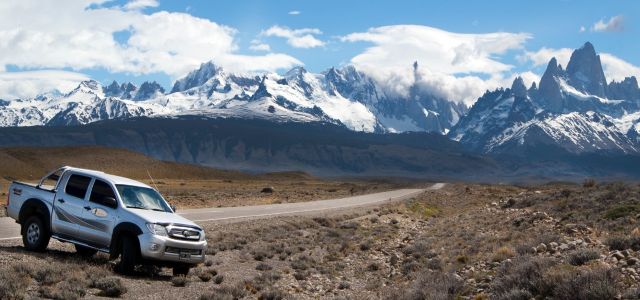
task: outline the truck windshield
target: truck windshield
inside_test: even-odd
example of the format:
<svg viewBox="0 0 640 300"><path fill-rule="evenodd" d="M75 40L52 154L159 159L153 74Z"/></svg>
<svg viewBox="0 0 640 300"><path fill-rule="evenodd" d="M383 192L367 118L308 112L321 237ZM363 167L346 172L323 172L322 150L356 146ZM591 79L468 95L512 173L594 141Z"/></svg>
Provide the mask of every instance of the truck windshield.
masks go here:
<svg viewBox="0 0 640 300"><path fill-rule="evenodd" d="M168 212L172 212L168 205L158 192L150 188L126 185L116 185L118 191L124 204L128 208L141 209L159 211Z"/></svg>

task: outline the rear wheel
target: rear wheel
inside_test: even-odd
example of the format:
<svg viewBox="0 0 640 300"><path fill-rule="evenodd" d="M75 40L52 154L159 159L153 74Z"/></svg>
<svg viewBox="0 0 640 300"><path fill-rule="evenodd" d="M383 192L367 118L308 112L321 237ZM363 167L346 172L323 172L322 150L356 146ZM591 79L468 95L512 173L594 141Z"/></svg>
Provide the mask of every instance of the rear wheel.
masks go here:
<svg viewBox="0 0 640 300"><path fill-rule="evenodd" d="M27 250L32 251L36 251L40 252L44 251L47 247L50 239L50 234L47 228L42 220L39 216L30 216L22 225L22 238L24 246Z"/></svg>
<svg viewBox="0 0 640 300"><path fill-rule="evenodd" d="M121 243L121 255L119 267L119 271L124 274L128 275L134 273L135 267L139 262L139 248L138 244L132 237L128 236L123 236Z"/></svg>
<svg viewBox="0 0 640 300"><path fill-rule="evenodd" d="M74 244L77 253L81 256L86 257L90 257L96 254L97 252L97 250L87 247L75 244L75 246Z"/></svg>
<svg viewBox="0 0 640 300"><path fill-rule="evenodd" d="M189 265L175 265L173 268L173 275L176 276L185 276L189 273L191 266Z"/></svg>

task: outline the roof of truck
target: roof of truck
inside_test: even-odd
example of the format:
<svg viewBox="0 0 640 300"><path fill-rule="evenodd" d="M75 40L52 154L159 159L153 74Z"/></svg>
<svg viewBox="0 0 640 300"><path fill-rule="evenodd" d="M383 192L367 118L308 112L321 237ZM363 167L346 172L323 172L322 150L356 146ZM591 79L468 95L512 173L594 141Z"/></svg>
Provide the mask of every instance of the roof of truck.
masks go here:
<svg viewBox="0 0 640 300"><path fill-rule="evenodd" d="M101 171L79 168L67 166L63 167L66 171L70 171L88 175L108 181L115 185L128 185L144 187L151 188L151 187L141 182L131 179L123 177L105 173Z"/></svg>

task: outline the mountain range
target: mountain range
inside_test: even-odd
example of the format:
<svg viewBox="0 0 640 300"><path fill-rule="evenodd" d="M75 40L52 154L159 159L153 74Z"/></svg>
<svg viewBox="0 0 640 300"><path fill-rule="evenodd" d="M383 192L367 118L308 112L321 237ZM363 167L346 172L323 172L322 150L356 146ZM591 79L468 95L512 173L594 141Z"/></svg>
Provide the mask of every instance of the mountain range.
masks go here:
<svg viewBox="0 0 640 300"><path fill-rule="evenodd" d="M458 102L433 95L415 83L402 95L386 90L384 85L352 66L332 68L320 73L312 73L299 66L285 73L240 74L228 72L212 62L207 62L177 81L168 93L156 82L146 82L139 86L114 82L105 87L93 80L81 82L78 87L67 93L52 92L29 99L0 100L0 128L0 146L38 146L97 145L126 148L162 159L252 171L277 171L297 169L325 175L409 176L413 177L440 176L469 179L496 178L573 178L577 176L640 177L640 89L634 76L618 81L607 82L599 56L590 42L574 51L565 68L552 58L539 82L526 87L522 78L516 78L510 87L488 91L469 108ZM417 79L420 68L416 62L413 68Z"/></svg>
<svg viewBox="0 0 640 300"><path fill-rule="evenodd" d="M521 78L516 78L510 88L488 91L481 97L477 101L469 111L448 133L449 137L464 144L467 148L481 153L540 154L536 149L553 149L575 154L588 153L636 154L640 149L638 134L640 115L640 90L635 77L629 77L620 82L607 83L600 60L592 44L587 42L580 48L574 51L565 69L552 57L537 87L535 83L527 89Z"/></svg>
<svg viewBox="0 0 640 300"><path fill-rule="evenodd" d="M322 121L344 126L352 130L368 132L392 132L421 131L445 133L467 112L467 106L411 88L405 96L399 96L387 91L371 78L354 67L333 68L318 74L310 73L302 67L296 67L282 75L271 73L249 75L230 73L211 62L207 62L177 81L167 94L157 82L144 82L139 88L131 83L112 83L106 87L93 80L81 82L78 87L66 94L49 93L30 99L18 99L0 102L0 126L69 125L80 125L102 120L139 117L198 115L212 117L256 118L281 122L293 121L298 122Z"/></svg>

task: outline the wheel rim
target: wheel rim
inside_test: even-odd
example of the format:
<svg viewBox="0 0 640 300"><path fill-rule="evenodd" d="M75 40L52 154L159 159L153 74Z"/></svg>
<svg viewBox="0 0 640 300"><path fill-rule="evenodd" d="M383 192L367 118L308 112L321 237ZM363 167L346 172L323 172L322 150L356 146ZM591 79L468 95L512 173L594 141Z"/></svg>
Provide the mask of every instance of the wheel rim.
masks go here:
<svg viewBox="0 0 640 300"><path fill-rule="evenodd" d="M28 226L27 231L27 240L31 245L36 244L39 239L40 235L40 229L37 223L32 223Z"/></svg>

